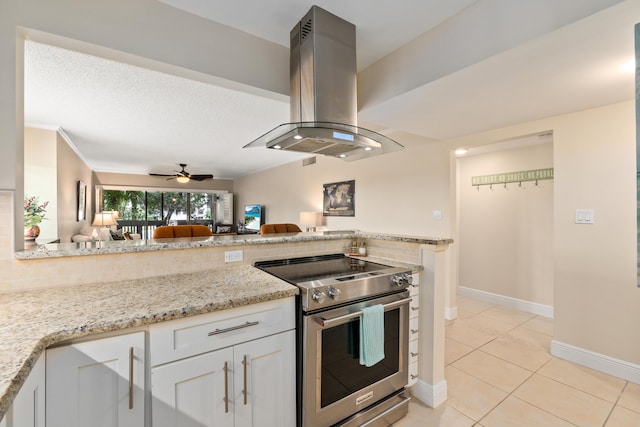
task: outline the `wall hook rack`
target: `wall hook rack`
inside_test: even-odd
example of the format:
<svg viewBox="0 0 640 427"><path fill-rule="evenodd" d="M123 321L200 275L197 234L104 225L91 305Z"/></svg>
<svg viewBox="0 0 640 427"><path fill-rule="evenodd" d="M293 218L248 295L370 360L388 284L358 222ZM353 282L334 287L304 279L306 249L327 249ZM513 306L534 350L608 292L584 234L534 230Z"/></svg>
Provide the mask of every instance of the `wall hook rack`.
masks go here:
<svg viewBox="0 0 640 427"><path fill-rule="evenodd" d="M512 183L517 183L520 188L526 188L521 184L524 182L531 181L535 181L535 186L541 186L538 181L554 179L554 168L547 168L545 169L540 169L502 173L479 176L473 176L471 179L471 184L479 191L481 185L489 185L490 190L493 190L492 186L495 184L504 184L504 188L508 190L507 184Z"/></svg>

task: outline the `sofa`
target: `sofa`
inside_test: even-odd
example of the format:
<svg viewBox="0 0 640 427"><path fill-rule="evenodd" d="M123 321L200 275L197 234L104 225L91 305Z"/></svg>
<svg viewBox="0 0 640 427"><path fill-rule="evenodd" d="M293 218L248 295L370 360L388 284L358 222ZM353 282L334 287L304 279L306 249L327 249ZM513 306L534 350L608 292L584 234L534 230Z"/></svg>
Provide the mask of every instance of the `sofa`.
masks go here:
<svg viewBox="0 0 640 427"><path fill-rule="evenodd" d="M123 230L119 230L115 231L108 227L94 228L96 227L85 226L76 234L72 236L71 241L74 242L88 242L99 241L122 240L137 240L141 239L141 235L127 232L123 232Z"/></svg>
<svg viewBox="0 0 640 427"><path fill-rule="evenodd" d="M205 225L177 225L173 226L160 226L155 229L153 235L153 239L170 238L197 237L205 237L212 236L213 234L209 227Z"/></svg>
<svg viewBox="0 0 640 427"><path fill-rule="evenodd" d="M272 224L263 224L260 228L260 234L290 233L301 232L302 230L296 224L288 223L274 223Z"/></svg>

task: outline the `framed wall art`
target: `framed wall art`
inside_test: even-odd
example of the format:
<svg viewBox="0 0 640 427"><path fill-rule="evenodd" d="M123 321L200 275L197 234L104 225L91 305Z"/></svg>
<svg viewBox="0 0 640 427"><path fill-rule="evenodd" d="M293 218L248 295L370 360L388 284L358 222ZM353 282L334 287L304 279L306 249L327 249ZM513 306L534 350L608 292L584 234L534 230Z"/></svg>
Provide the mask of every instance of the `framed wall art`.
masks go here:
<svg viewBox="0 0 640 427"><path fill-rule="evenodd" d="M351 180L333 183L323 184L323 216L355 216L355 180Z"/></svg>
<svg viewBox="0 0 640 427"><path fill-rule="evenodd" d="M77 221L81 221L86 219L86 184L82 181L78 181L77 190Z"/></svg>

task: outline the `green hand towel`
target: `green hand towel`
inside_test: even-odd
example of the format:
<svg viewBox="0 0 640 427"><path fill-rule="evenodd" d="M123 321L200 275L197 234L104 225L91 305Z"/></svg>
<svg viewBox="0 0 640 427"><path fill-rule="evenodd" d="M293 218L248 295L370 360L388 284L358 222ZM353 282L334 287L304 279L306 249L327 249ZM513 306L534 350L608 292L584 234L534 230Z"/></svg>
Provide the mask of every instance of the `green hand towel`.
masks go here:
<svg viewBox="0 0 640 427"><path fill-rule="evenodd" d="M374 365L384 359L384 309L381 304L376 305L364 308L360 321L360 364L369 367Z"/></svg>

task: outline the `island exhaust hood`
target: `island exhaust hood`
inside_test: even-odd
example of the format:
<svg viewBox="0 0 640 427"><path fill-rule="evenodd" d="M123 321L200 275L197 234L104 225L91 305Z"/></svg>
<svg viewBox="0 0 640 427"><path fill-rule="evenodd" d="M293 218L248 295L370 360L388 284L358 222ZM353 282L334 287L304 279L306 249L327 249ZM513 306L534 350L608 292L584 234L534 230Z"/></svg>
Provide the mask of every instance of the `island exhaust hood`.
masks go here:
<svg viewBox="0 0 640 427"><path fill-rule="evenodd" d="M290 33L290 75L291 123L282 124L243 147L262 147L338 157L348 161L356 160L403 149L402 145L383 135L357 126L356 37L354 25L314 5Z"/></svg>

